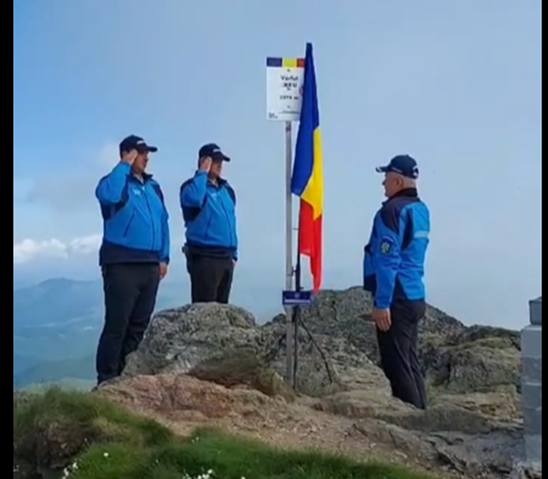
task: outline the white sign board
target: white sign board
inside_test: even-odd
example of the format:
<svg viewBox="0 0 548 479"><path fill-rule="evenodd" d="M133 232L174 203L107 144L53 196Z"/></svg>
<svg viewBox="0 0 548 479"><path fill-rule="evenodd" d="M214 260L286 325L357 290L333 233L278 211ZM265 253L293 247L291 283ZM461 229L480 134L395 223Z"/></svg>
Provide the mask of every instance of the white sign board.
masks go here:
<svg viewBox="0 0 548 479"><path fill-rule="evenodd" d="M267 62L267 119L273 121L295 122L299 121L302 101L302 94L304 78L304 59L290 58L276 58L268 57Z"/></svg>

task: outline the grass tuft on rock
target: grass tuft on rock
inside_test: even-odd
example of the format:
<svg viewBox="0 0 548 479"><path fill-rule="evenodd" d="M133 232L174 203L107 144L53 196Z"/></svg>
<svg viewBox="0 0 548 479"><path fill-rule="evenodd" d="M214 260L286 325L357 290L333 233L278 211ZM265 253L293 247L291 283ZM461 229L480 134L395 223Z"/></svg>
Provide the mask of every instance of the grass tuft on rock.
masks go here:
<svg viewBox="0 0 548 479"><path fill-rule="evenodd" d="M343 457L312 452L277 450L257 442L229 435L215 429L198 429L192 437L184 439L177 437L168 429L151 420L134 415L95 395L51 389L45 393L14 397L14 479L37 479L43 477L67 477L72 479L168 479L195 478L211 470L210 479L339 479L428 479L424 474L417 474L396 466L373 463L359 463ZM63 469L67 469L69 476L63 476Z"/></svg>
<svg viewBox="0 0 548 479"><path fill-rule="evenodd" d="M254 351L249 347L225 351L205 360L190 369L188 374L198 379L216 383L229 388L236 386L245 385L257 390L270 397L278 396L290 401L295 398L294 392L288 388L281 377Z"/></svg>

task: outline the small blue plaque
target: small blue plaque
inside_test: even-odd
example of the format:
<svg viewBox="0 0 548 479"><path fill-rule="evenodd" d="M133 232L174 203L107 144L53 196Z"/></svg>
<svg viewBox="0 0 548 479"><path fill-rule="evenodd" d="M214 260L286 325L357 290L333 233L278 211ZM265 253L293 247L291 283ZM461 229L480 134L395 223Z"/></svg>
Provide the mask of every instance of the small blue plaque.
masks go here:
<svg viewBox="0 0 548 479"><path fill-rule="evenodd" d="M287 290L282 292L282 302L283 306L288 306L307 305L311 303L312 299L312 291L299 291Z"/></svg>

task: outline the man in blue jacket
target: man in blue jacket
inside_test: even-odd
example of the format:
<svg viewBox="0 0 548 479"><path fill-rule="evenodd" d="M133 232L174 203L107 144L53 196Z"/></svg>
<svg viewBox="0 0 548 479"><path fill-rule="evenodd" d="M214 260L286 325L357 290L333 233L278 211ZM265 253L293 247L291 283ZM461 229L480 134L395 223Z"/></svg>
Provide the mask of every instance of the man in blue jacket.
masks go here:
<svg viewBox="0 0 548 479"><path fill-rule="evenodd" d="M377 329L377 335L382 367L389 381L394 396L421 409L426 409L426 397L424 381L419 364L417 350L419 321L423 318L426 309L425 288L423 281L425 258L429 241L430 225L429 209L419 198L416 183L419 173L416 161L408 155L401 155L393 158L388 165L376 169L386 175L383 183L387 199L375 216L369 242L365 248L363 266L364 288L372 293L374 300L373 316Z"/></svg>
<svg viewBox="0 0 548 479"><path fill-rule="evenodd" d="M149 145L140 137L132 135L123 140L119 146L121 160L108 175L102 177L96 188L95 193L100 205L103 221L103 238L99 254L99 262L102 270L105 308L105 320L97 351L96 364L98 384L120 375L124 367L127 355L137 348L149 323L155 305L159 282L166 274L169 261L170 243L167 211L160 186L146 170L150 152L156 152L157 148Z"/></svg>
<svg viewBox="0 0 548 479"><path fill-rule="evenodd" d="M234 268L238 258L238 242L235 211L236 201L235 192L226 180L221 177L223 163L231 161L229 157L223 153L218 145L211 143L203 146L199 151L198 168L194 176L183 183L180 189L180 200L186 232L186 243L183 248L186 258L191 284L191 303L204 302L228 303L232 284Z"/></svg>

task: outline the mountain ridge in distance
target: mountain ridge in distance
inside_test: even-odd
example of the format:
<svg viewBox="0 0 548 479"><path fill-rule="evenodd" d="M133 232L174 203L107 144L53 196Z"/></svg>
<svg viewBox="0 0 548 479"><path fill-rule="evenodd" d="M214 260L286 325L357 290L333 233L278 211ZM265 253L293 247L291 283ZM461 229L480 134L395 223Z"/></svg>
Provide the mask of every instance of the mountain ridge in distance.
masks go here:
<svg viewBox="0 0 548 479"><path fill-rule="evenodd" d="M32 285L27 284L14 290L14 336L13 340L14 384L17 388L32 384L53 383L69 377L81 380L89 380L94 368L93 359L97 342L103 324L103 295L101 278L78 280L64 277L47 278ZM281 294L276 292L276 288L257 286L253 281L248 284L242 276L235 285L233 301L254 313L258 322L265 322L281 311L281 305L277 306ZM156 311L186 304L189 300L189 282L176 278L162 281L158 296Z"/></svg>

